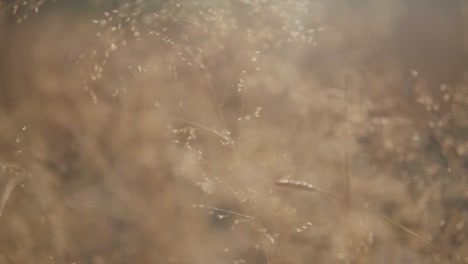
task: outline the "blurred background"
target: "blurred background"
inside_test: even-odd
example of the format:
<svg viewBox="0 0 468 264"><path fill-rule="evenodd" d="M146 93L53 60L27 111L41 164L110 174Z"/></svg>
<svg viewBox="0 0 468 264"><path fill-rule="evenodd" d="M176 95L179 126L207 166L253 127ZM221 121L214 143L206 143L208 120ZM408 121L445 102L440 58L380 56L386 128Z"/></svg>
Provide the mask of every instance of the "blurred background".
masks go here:
<svg viewBox="0 0 468 264"><path fill-rule="evenodd" d="M0 263L367 263L468 263L468 86L467 63L468 41L468 6L465 1L425 1L209 0L205 1L159 0L116 1L14 0L0 2ZM279 179L305 181L338 197L276 185Z"/></svg>

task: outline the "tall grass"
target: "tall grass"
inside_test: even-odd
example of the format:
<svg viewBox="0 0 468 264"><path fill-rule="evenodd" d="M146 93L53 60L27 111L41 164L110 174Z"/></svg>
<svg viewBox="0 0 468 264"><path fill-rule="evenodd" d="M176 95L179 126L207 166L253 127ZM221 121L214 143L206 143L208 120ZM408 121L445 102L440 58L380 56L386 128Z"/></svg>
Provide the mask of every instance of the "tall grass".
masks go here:
<svg viewBox="0 0 468 264"><path fill-rule="evenodd" d="M468 145L468 91L461 57L467 56L463 45L464 3L422 2L418 4L388 1L335 2L291 0L209 1L107 1L69 5L63 1L0 1L0 58L0 263L418 263L468 263L466 236ZM433 18L423 23L418 19L429 15Z"/></svg>

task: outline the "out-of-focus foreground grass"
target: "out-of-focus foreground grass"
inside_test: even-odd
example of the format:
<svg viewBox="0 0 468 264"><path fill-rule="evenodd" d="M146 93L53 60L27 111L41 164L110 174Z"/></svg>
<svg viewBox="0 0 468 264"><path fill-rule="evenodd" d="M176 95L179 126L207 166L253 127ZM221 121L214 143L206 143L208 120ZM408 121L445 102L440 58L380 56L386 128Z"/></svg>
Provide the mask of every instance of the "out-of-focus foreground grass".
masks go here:
<svg viewBox="0 0 468 264"><path fill-rule="evenodd" d="M468 263L468 182L468 90L467 86L468 6L462 1L304 1L300 0L156 1L54 1L0 1L0 263L435 263ZM302 180L345 198L346 202L315 192L307 192L275 185L278 179Z"/></svg>

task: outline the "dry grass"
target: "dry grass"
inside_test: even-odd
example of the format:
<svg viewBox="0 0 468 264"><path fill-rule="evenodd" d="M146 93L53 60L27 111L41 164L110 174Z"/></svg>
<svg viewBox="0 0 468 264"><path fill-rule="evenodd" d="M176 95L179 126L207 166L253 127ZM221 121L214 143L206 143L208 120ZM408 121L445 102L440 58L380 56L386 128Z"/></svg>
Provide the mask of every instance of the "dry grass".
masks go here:
<svg viewBox="0 0 468 264"><path fill-rule="evenodd" d="M468 219L468 90L464 61L465 54L466 8L462 2L345 1L257 0L231 1L106 1L78 4L72 8L62 1L0 1L0 58L0 259L0 263L430 263L468 263L467 223Z"/></svg>

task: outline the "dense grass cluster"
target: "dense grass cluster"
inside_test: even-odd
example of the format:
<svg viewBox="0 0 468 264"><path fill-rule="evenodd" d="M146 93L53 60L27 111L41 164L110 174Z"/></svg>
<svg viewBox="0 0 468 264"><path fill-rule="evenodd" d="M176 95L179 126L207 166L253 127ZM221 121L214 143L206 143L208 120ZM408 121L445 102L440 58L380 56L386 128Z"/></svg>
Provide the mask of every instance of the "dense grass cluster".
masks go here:
<svg viewBox="0 0 468 264"><path fill-rule="evenodd" d="M0 1L0 238L0 263L443 263L468 263L467 227L468 223L468 81L466 73L468 10L463 1L321 1L299 0L116 1L108 0L75 2L43 1Z"/></svg>

